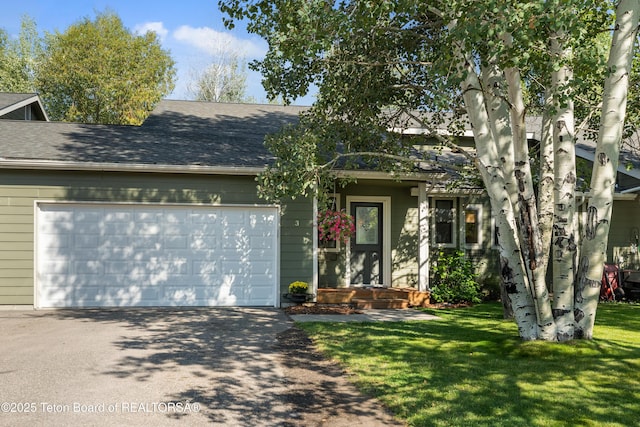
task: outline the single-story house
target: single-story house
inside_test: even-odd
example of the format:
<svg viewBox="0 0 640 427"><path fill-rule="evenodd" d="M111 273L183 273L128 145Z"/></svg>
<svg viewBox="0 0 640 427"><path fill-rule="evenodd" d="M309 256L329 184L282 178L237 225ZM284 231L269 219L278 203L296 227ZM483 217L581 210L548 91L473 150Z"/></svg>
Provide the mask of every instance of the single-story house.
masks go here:
<svg viewBox="0 0 640 427"><path fill-rule="evenodd" d="M232 104L163 100L140 127L49 122L36 94L0 94L0 305L47 307L209 306L280 306L291 281L309 281L314 292L319 288L371 285L428 289L429 263L436 247L465 249L477 261L479 272L486 277L496 274L496 256L492 215L480 188L465 188L452 191L443 186L444 172L436 167L399 178L372 171L359 171L356 181L335 193L335 205L355 215L357 231L350 244L323 245L317 238L317 201L299 198L271 205L258 196L255 178L273 159L264 146L264 136L294 122L305 107L270 105ZM621 211L629 216L638 206L636 192L620 194ZM617 208L611 234L628 247L627 225L616 229ZM626 189L640 187L638 177ZM635 216L623 220L627 224L638 221Z"/></svg>

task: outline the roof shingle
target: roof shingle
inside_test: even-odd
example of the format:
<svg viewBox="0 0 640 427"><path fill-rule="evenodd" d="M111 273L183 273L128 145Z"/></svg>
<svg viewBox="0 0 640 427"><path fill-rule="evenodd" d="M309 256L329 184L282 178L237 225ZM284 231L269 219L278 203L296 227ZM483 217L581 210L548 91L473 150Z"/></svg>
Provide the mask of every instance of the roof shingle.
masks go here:
<svg viewBox="0 0 640 427"><path fill-rule="evenodd" d="M54 122L44 122L0 121L0 158L15 160L20 159L25 160L132 164L148 164L182 166L191 165L232 167L262 167L272 162L272 156L264 146L264 139L267 134L278 131L284 125L297 122L298 114L306 107L246 104L232 104L163 100L141 126L100 125Z"/></svg>

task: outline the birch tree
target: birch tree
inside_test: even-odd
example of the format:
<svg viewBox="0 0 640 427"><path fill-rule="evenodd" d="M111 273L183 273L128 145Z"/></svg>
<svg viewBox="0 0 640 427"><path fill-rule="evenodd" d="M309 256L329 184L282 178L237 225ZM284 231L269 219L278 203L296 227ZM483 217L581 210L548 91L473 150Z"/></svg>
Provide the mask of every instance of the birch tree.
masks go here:
<svg viewBox="0 0 640 427"><path fill-rule="evenodd" d="M199 101L220 102L247 102L251 100L246 96L247 78L245 70L245 64L242 64L238 55L226 49L221 48L213 55L213 61L202 70L193 72L192 79L188 86L188 90L193 98Z"/></svg>
<svg viewBox="0 0 640 427"><path fill-rule="evenodd" d="M251 65L263 74L265 87L270 97L282 96L285 101L307 93L312 84L318 86L318 100L298 125L266 141L279 160L259 178L262 190L271 197L311 193L331 179L333 169L359 169L363 164L394 173L410 170L421 160L412 149L417 141L389 131L417 123L428 130L424 143L435 141L461 152L473 161L484 184L497 223L503 287L510 300L522 340L563 340L592 337L607 241L617 165L640 8L640 0L527 0L514 3L496 0L400 1L368 1L286 0L277 3L267 0L220 0L221 9L228 15L227 26L231 28L236 20L247 19L247 29L266 38L271 48L264 59ZM579 238L575 211L576 167L573 149L578 126L594 117L600 117L585 233ZM527 136L527 113L535 105L543 120L539 176L534 176ZM458 134L466 122L472 126L476 150L467 152L451 138L442 138L441 127L448 127L451 134ZM608 59L593 54L596 39L604 33L609 39ZM545 283L549 252L556 270L553 283ZM584 87L600 78L599 87Z"/></svg>

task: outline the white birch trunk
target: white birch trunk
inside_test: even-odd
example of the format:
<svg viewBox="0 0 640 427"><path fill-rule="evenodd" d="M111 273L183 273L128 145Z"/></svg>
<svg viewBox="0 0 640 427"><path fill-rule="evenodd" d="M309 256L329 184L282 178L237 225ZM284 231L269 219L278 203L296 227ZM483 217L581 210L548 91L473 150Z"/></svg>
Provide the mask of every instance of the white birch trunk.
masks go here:
<svg viewBox="0 0 640 427"><path fill-rule="evenodd" d="M538 329L535 309L526 277L526 271L522 261L520 249L516 242L515 220L509 195L506 189L504 177L502 172L498 154L489 123L489 119L484 96L479 80L473 69L473 62L468 58L463 56L460 71L466 77L461 84L465 103L473 129L477 153L477 165L485 184L496 219L498 230L503 283L510 297L519 331L520 337L525 340L534 340L538 338Z"/></svg>
<svg viewBox="0 0 640 427"><path fill-rule="evenodd" d="M540 152L539 156L540 168L538 199L538 205L539 227L540 231L543 257L540 260L540 267L541 272L546 278L549 264L549 256L552 239L552 232L554 212L554 168L553 141L553 124L551 115L549 112L552 99L550 94L545 101L545 111L542 117L542 125L540 141ZM548 290L553 291L550 285Z"/></svg>
<svg viewBox="0 0 640 427"><path fill-rule="evenodd" d="M554 218L552 251L554 296L553 301L553 313L558 329L558 340L563 341L572 339L574 334L574 317L573 313L576 245L576 233L574 228L575 210L575 185L577 180L575 161L575 132L574 105L566 85L571 84L574 72L565 64L557 71L552 73L552 85L557 113L554 119L553 135L555 163ZM560 60L568 60L571 54L570 49L564 49L562 45L563 34L552 35L551 46L551 54Z"/></svg>
<svg viewBox="0 0 640 427"><path fill-rule="evenodd" d="M588 339L592 338L601 280L606 253L621 140L626 110L627 94L634 47L636 40L640 10L640 0L621 0L616 9L616 22L607 66L610 71L604 86L602 113L591 182L590 200L587 210L588 217L581 245L577 279L574 311L576 323L575 337Z"/></svg>
<svg viewBox="0 0 640 427"><path fill-rule="evenodd" d="M490 126L497 152L497 156L505 182L505 188L510 198L512 209L517 206L518 194L514 171L514 160L512 130L510 124L509 106L506 100L507 96L505 92L506 83L503 72L495 64L487 67L483 67L481 75ZM506 291L505 286L501 286L501 297L503 301L504 318L513 318L514 314L510 299ZM506 266L508 262L500 260L502 265ZM515 235L516 245L520 246ZM500 228L496 222L499 233Z"/></svg>
<svg viewBox="0 0 640 427"><path fill-rule="evenodd" d="M553 318L546 282L545 272L539 269L540 260L543 256L542 251L542 244L538 220L537 206L530 165L528 143L526 135L525 112L520 73L514 68L508 68L505 72L508 88L508 96L511 106L510 111L513 130L514 160L514 174L517 185L518 203L516 222L520 240L523 257L531 285L532 295L536 310L539 333L539 339L554 341L556 337L556 325Z"/></svg>

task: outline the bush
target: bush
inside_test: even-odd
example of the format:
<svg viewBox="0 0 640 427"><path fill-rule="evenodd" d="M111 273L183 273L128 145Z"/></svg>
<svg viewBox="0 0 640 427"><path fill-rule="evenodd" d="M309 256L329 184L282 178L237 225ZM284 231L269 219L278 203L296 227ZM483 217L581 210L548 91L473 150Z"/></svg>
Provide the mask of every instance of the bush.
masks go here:
<svg viewBox="0 0 640 427"><path fill-rule="evenodd" d="M480 302L480 287L477 281L476 276L472 262L464 256L464 252L458 251L448 254L441 250L432 267L433 275L433 286L431 286L431 301L438 302L454 303L469 302L476 303Z"/></svg>

